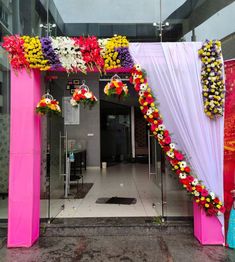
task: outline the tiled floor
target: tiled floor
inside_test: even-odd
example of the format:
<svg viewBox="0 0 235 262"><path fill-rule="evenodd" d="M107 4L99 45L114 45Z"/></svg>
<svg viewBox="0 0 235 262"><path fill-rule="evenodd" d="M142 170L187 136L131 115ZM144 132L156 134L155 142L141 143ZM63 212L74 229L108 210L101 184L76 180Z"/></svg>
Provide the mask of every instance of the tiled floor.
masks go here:
<svg viewBox="0 0 235 262"><path fill-rule="evenodd" d="M91 169L86 171L84 175L84 183L95 183L84 199L52 199L50 204L51 216L62 217L110 217L157 216L162 216L161 195L160 189L153 181L152 177L149 181L148 172L148 166L144 164L122 164L110 167L105 170ZM191 204L186 200L185 202L185 193L176 188L170 186L167 195L167 199L168 209L165 210L165 215L170 216L187 216L191 211ZM97 204L96 203L97 198L113 197L113 196L124 197L132 197L137 199L136 205ZM4 201L0 200L0 218L6 218L7 210L7 200ZM41 200L41 217L47 217L48 200ZM64 210L59 209L64 203ZM154 202L155 207L152 206Z"/></svg>

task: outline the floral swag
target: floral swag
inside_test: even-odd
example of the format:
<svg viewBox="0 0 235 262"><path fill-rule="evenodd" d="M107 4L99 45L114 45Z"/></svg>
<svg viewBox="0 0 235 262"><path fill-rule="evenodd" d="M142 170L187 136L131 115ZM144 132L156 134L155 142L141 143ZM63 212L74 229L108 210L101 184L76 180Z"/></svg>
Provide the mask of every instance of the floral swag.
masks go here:
<svg viewBox="0 0 235 262"><path fill-rule="evenodd" d="M8 51L10 61L12 68L16 71L21 69L56 70L64 69L68 72L81 72L86 73L88 69L91 71L96 68L100 71L112 70L122 68L131 70L130 82L134 85L135 90L138 92L140 108L144 116L148 123L153 134L158 141L184 189L186 189L196 203L205 210L208 215L218 215L224 212L225 208L220 200L214 193L209 191L200 181L191 174L191 170L182 153L178 150L172 140L169 132L163 123L163 120L155 103L156 100L153 95L147 80L145 71L138 65L134 65L128 48L129 44L125 36L116 36L106 39L98 39L94 36L90 37L71 38L67 37L42 37L14 36L5 37L2 46ZM209 42L203 46L199 53L203 63L202 74L203 93L205 98L205 111L209 117L213 118L223 113L224 94L224 90L220 56L220 48L217 42ZM81 102L92 102L92 104L96 102L95 96L87 90L76 90L73 96L72 103L74 106ZM53 113L59 113L60 109L56 101L52 102L41 100L37 107L37 112L44 114L48 111L53 111ZM125 92L124 87L119 85L114 85L114 90L118 89ZM108 86L106 91L110 93L111 87Z"/></svg>

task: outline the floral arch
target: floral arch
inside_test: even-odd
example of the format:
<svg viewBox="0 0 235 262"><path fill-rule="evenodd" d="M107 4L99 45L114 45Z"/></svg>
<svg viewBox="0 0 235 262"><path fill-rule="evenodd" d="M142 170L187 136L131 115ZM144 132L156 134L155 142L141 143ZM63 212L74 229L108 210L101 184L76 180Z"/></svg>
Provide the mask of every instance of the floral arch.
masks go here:
<svg viewBox="0 0 235 262"><path fill-rule="evenodd" d="M182 186L191 196L195 203L205 210L208 215L216 215L224 212L224 206L220 199L203 184L204 183L192 175L190 167L183 153L178 150L175 144L172 140L171 136L165 125L156 103L156 99L153 94L152 89L147 80L147 74L143 68L139 65L134 63L129 51L129 43L125 36L117 36L107 39L97 39L95 36L70 38L68 37L38 37L20 36L17 35L4 38L3 47L9 53L9 57L12 69L12 80L17 81L17 76L23 73L25 77L31 77L32 83L27 82L32 88L35 84L34 76L40 75L40 71L54 70L58 71L75 72L81 72L85 73L95 71L102 73L109 71L113 72L122 70L130 72L130 83L132 83L139 97L140 108L148 124L151 131L159 143L171 165ZM13 174L15 169L12 162L10 169L10 176ZM16 108L12 107L13 120L17 113ZM38 92L33 100L34 108L36 102L35 97L38 99ZM11 191L11 179L9 195L14 194ZM11 123L11 136L13 131L12 121ZM36 128L40 119L37 118ZM11 145L11 152L13 152L13 145ZM35 128L35 123L30 128ZM12 139L12 143L16 142Z"/></svg>

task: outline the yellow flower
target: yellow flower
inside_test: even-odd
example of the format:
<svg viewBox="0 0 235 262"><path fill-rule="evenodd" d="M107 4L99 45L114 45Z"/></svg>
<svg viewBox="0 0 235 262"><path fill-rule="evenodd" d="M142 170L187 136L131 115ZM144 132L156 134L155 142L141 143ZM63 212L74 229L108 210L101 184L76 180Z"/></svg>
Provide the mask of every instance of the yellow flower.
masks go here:
<svg viewBox="0 0 235 262"><path fill-rule="evenodd" d="M209 204L206 203L205 206L207 209L209 206Z"/></svg>
<svg viewBox="0 0 235 262"><path fill-rule="evenodd" d="M206 201L209 202L210 202L210 198L206 198Z"/></svg>
<svg viewBox="0 0 235 262"><path fill-rule="evenodd" d="M200 198L202 202L203 201L205 200L205 197L202 197Z"/></svg>

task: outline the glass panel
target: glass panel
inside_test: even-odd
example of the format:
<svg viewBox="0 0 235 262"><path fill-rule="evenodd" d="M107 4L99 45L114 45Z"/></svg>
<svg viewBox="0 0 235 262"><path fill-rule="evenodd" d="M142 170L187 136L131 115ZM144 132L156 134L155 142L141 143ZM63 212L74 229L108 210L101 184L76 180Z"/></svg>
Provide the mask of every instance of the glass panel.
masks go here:
<svg viewBox="0 0 235 262"><path fill-rule="evenodd" d="M164 216L169 218L184 217L191 217L193 216L193 212L192 207L193 209L192 201L188 195L187 194L185 190L183 190L182 186L179 182L176 174L172 170L168 161L165 161L165 172L162 172L163 190L163 208Z"/></svg>
<svg viewBox="0 0 235 262"><path fill-rule="evenodd" d="M48 131L47 138L48 144L47 146L48 152L47 156L48 160L49 168L47 168L47 172L48 188L47 187L49 198L48 213L48 217L51 219L55 217L60 213L63 208L64 200L63 200L65 192L64 191L64 184L65 176L62 174L65 174L65 145L66 138L65 140L64 125L64 119L61 115L52 116L48 117L48 121L47 123L48 127ZM55 86L51 84L49 89L54 98L59 101L60 105L62 105L63 90L58 88L58 89L54 88Z"/></svg>
<svg viewBox="0 0 235 262"><path fill-rule="evenodd" d="M148 161L149 167L149 177L150 181L152 181L156 187L155 188L154 198L152 200L152 207L155 209L156 213L157 220L156 221L157 223L161 223L162 211L162 184L161 177L162 179L161 172L161 149L159 145L157 140L155 139L153 135L152 136L148 130L148 138L149 158L149 163Z"/></svg>

